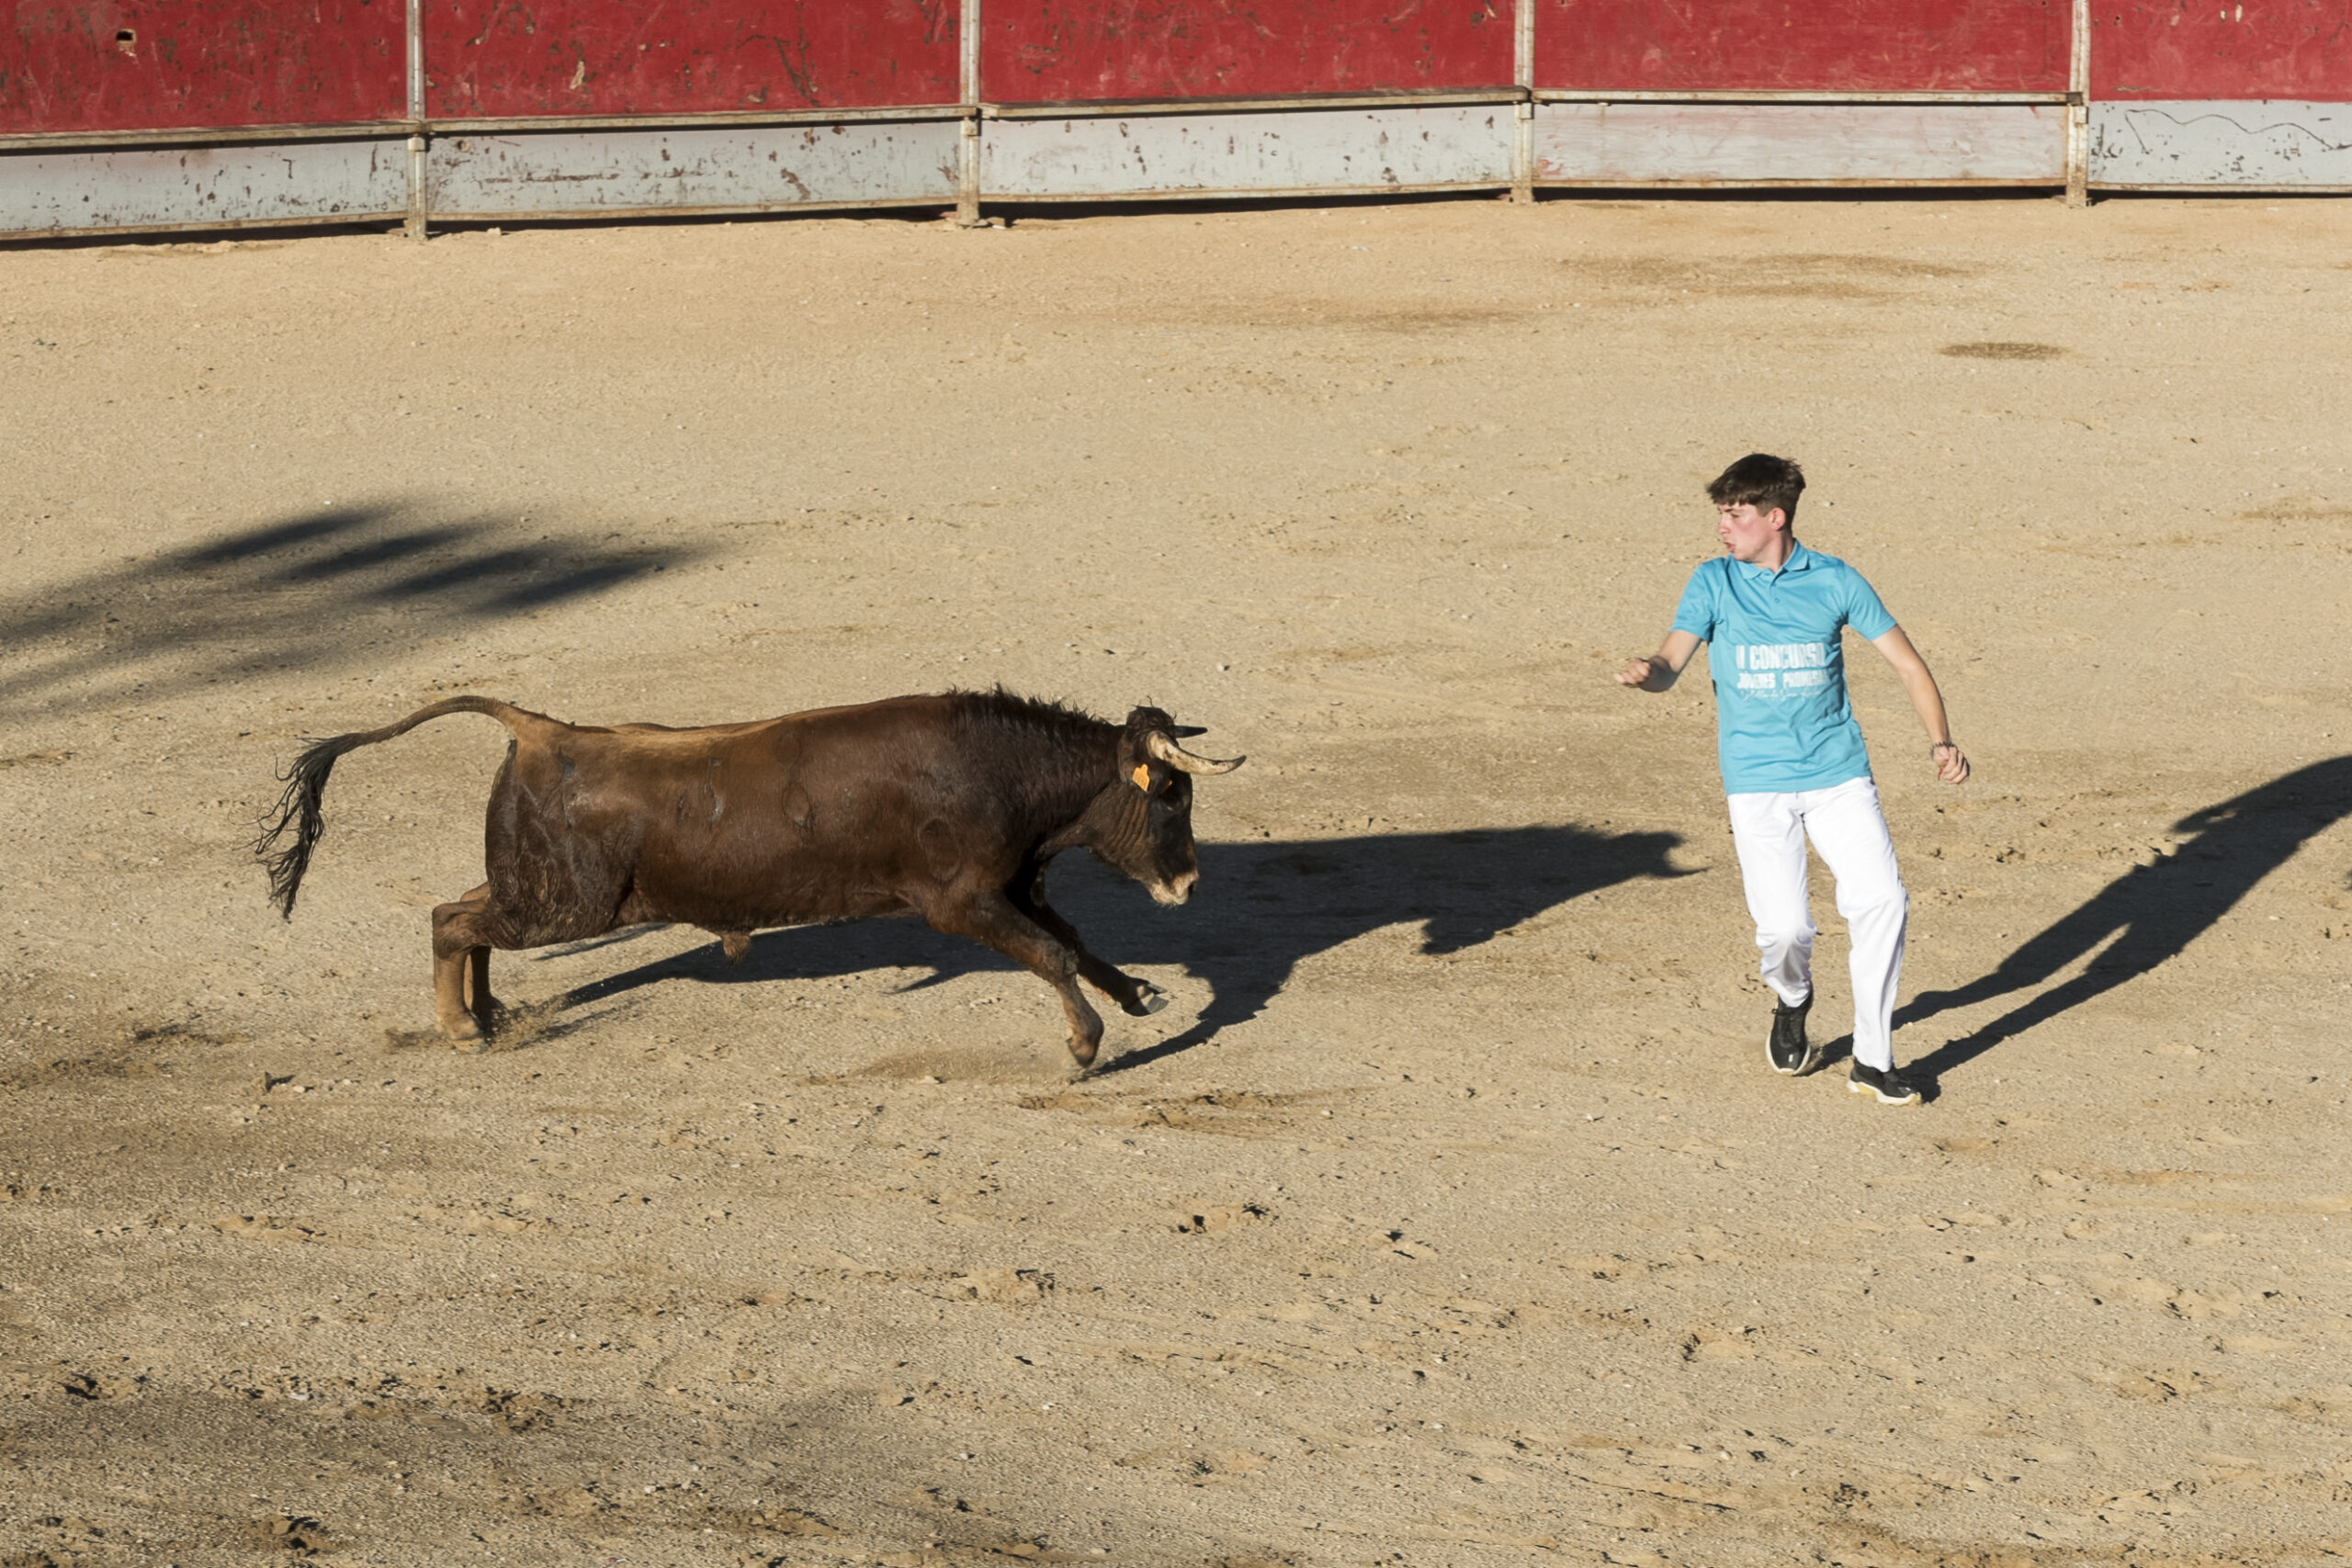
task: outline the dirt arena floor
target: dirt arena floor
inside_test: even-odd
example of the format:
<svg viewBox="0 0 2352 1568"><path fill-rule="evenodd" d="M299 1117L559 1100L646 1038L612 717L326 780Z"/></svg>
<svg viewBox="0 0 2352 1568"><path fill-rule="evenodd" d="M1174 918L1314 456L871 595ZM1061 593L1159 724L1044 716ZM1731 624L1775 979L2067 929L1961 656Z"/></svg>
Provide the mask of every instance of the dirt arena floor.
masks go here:
<svg viewBox="0 0 2352 1568"><path fill-rule="evenodd" d="M0 1564L869 1564L1941 1565L2313 1564L2352 1551L2352 1188L2344 1145L2351 1016L2352 203L2232 201L1577 201L1090 216L974 231L898 219L16 250L0 254L1 590ZM481 809L505 737L461 716L345 762L300 908L281 924L245 846L300 737L375 727L451 691L485 692L576 720L695 723L998 681L1113 715L1156 701L1250 764L1199 789L1204 881L1177 912L1089 863L1057 868L1057 895L1102 953L1170 988L1165 1013L1111 1020L1102 1071L1073 1080L1048 989L986 951L902 921L764 933L735 969L699 931L658 928L497 961L515 1022L478 1053L431 1037L425 912L480 879ZM1772 1072L1702 681L1643 697L1607 677L1661 637L1686 574L1715 548L1703 481L1758 447L1809 466L1801 536L1862 566L1941 676L1976 778L1941 787L1891 672L1857 646L1857 694L1915 902L1899 1052L1939 1092L1900 1111ZM1850 1021L1840 928L1820 885L1822 1028Z"/></svg>

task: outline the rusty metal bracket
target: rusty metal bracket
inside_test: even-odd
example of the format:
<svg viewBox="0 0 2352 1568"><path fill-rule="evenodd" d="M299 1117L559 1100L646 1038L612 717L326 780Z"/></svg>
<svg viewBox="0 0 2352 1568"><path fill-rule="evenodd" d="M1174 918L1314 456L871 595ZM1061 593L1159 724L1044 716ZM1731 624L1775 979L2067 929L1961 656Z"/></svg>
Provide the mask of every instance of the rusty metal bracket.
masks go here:
<svg viewBox="0 0 2352 1568"><path fill-rule="evenodd" d="M407 238L422 242L427 238L431 202L428 137L420 133L411 135L406 141L407 167L406 184L408 202L403 231Z"/></svg>
<svg viewBox="0 0 2352 1568"><path fill-rule="evenodd" d="M982 112L980 57L983 30L983 0L963 0L959 11L958 70L960 107L963 114L956 174L957 191L956 222L961 228L971 229L982 226L979 197L982 164L980 139Z"/></svg>
<svg viewBox="0 0 2352 1568"><path fill-rule="evenodd" d="M2089 0L2073 0L2069 67L2069 82L2065 154L2065 202L2069 208L2081 209L2088 206L2089 161L2088 99L2091 38Z"/></svg>
<svg viewBox="0 0 2352 1568"><path fill-rule="evenodd" d="M1514 12L1513 83L1521 96L1514 109L1511 198L1514 203L1531 205L1535 201L1534 180L1535 166L1532 91L1535 72L1536 0L1516 0Z"/></svg>
<svg viewBox="0 0 2352 1568"><path fill-rule="evenodd" d="M424 0L406 0L404 46L407 113L420 127L407 140L407 180L408 211L403 229L407 238L420 243L426 239L431 198L429 186L428 141L422 125L426 116L426 80L424 62Z"/></svg>
<svg viewBox="0 0 2352 1568"><path fill-rule="evenodd" d="M956 223L968 229L983 226L980 211L981 146L981 121L976 114L962 119L957 174Z"/></svg>
<svg viewBox="0 0 2352 1568"><path fill-rule="evenodd" d="M1522 100L1514 106L1511 200L1519 204L1532 204L1535 200L1534 104Z"/></svg>

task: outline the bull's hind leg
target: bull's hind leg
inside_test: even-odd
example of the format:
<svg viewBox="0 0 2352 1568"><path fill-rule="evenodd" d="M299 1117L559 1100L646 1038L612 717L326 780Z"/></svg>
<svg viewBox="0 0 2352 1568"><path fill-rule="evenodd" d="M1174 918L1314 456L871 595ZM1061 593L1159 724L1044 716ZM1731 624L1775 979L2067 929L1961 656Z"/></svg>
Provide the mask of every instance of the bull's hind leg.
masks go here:
<svg viewBox="0 0 2352 1568"><path fill-rule="evenodd" d="M478 1038L492 1022L498 1006L490 990L490 884L484 883L458 901L437 906L433 912L434 979L437 1029L447 1036L463 1039Z"/></svg>
<svg viewBox="0 0 2352 1568"><path fill-rule="evenodd" d="M1031 882L1025 894L1009 888L1008 896L1017 908L1073 953L1079 975L1131 1016L1148 1016L1167 1006L1166 992L1149 982L1127 975L1091 953L1070 923L1046 902L1041 875Z"/></svg>
<svg viewBox="0 0 2352 1568"><path fill-rule="evenodd" d="M1080 964L1077 954L1027 915L1001 892L994 890L967 901L944 901L923 911L928 923L937 930L970 937L1018 962L1052 986L1062 1001L1069 1027L1069 1050L1080 1068L1092 1065L1102 1036L1102 1021L1076 985Z"/></svg>
<svg viewBox="0 0 2352 1568"><path fill-rule="evenodd" d="M463 1000L467 1009L483 1028L491 1027L503 1006L492 993L490 973L491 946L481 945L469 950ZM492 885L486 882L462 896L458 902L486 909Z"/></svg>

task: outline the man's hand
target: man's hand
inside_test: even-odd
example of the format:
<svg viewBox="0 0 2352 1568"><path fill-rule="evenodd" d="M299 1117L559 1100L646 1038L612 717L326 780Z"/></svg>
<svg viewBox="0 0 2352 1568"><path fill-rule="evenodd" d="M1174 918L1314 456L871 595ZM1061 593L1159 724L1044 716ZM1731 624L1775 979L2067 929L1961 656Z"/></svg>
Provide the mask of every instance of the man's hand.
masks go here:
<svg viewBox="0 0 2352 1568"><path fill-rule="evenodd" d="M1615 673L1614 678L1619 684L1658 694L1670 689L1701 644L1695 634L1679 629L1669 632L1657 654L1629 661Z"/></svg>
<svg viewBox="0 0 2352 1568"><path fill-rule="evenodd" d="M1969 778L1971 770L1968 759L1955 742L1944 741L1931 746L1931 758L1936 765L1938 778L1941 782L1953 784L1962 784Z"/></svg>
<svg viewBox="0 0 2352 1568"><path fill-rule="evenodd" d="M1650 657L1643 657L1630 661L1617 671L1614 678L1622 685L1638 688L1647 687L1661 672L1662 661Z"/></svg>

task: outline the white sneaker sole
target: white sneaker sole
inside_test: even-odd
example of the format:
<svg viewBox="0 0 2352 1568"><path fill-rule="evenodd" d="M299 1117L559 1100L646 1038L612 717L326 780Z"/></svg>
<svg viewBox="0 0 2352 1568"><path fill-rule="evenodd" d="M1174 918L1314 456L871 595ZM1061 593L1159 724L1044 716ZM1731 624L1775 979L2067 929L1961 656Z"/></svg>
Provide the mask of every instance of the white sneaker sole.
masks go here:
<svg viewBox="0 0 2352 1568"><path fill-rule="evenodd" d="M1905 1106L1920 1103L1922 1096L1916 1089L1906 1096L1890 1095L1861 1080L1849 1077L1848 1087L1851 1093L1874 1095L1879 1103L1894 1106Z"/></svg>

